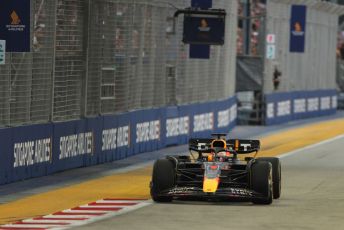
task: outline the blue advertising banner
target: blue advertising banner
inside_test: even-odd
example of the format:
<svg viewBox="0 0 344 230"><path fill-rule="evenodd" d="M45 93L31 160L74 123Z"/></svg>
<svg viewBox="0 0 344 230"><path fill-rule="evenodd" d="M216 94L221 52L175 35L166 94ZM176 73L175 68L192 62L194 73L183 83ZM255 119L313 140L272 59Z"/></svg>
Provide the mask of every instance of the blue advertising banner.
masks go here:
<svg viewBox="0 0 344 230"><path fill-rule="evenodd" d="M211 8L212 6L212 0L192 0L191 3L192 7L196 8L207 9Z"/></svg>
<svg viewBox="0 0 344 230"><path fill-rule="evenodd" d="M305 48L306 25L306 17L307 9L305 5L292 5L291 8L290 32L290 52L294 52L303 53Z"/></svg>
<svg viewBox="0 0 344 230"><path fill-rule="evenodd" d="M210 45L203 45L197 44L194 44L190 45L189 57L191 58L204 59L209 59L210 57Z"/></svg>
<svg viewBox="0 0 344 230"><path fill-rule="evenodd" d="M30 52L30 5L30 0L2 0L0 3L0 40L6 40L6 52Z"/></svg>
<svg viewBox="0 0 344 230"><path fill-rule="evenodd" d="M236 125L236 117L237 103L236 98L232 97L225 100L193 104L180 106L141 110L121 114L102 116L73 121L24 126L0 129L0 185L29 178L47 175L57 172L79 167L84 167L122 159L139 153L153 151L167 146L185 144L190 137L208 137L215 132L228 132Z"/></svg>
<svg viewBox="0 0 344 230"><path fill-rule="evenodd" d="M266 111L266 115L265 124L268 125L280 124L294 120L306 118L317 117L325 115L330 115L336 113L337 107L337 93L335 89L331 89L327 90L301 91L288 92L265 94Z"/></svg>

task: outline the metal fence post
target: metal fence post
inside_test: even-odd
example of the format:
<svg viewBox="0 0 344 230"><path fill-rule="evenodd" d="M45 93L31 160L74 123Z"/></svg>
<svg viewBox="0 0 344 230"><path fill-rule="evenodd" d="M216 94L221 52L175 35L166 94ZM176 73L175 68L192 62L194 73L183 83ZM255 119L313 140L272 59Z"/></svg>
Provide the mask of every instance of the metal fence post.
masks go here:
<svg viewBox="0 0 344 230"><path fill-rule="evenodd" d="M81 102L81 115L82 117L86 117L88 113L87 103L88 101L87 93L88 91L88 81L89 69L88 65L89 61L89 54L90 44L89 46L91 23L90 24L91 16L91 0L87 0L86 2L85 0L85 7L87 14L85 14L84 30L85 38L84 46L85 52L85 64L84 62L85 67L85 71L84 78L82 82L82 89L81 100L83 100L83 102Z"/></svg>
<svg viewBox="0 0 344 230"><path fill-rule="evenodd" d="M55 1L54 12L54 33L53 40L54 38L53 45L53 53L52 66L51 75L52 73L51 91L51 101L50 116L50 120L51 122L54 121L54 97L55 91L54 93L55 87L55 71L56 53L56 35L57 29L56 25L57 17L57 7L58 1Z"/></svg>

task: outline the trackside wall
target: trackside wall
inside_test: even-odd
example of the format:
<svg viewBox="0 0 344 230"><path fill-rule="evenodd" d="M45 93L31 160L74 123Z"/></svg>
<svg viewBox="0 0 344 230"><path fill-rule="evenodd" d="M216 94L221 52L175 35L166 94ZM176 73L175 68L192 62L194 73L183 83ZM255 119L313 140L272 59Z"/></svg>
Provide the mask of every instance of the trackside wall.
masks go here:
<svg viewBox="0 0 344 230"><path fill-rule="evenodd" d="M291 93L287 92L281 93L273 93L265 95L266 109L265 120L265 124L268 125L283 123L293 120L307 118L316 117L326 115L330 115L335 113L337 109L337 94L336 90L316 90L314 91L296 91Z"/></svg>
<svg viewBox="0 0 344 230"><path fill-rule="evenodd" d="M155 109L135 111L116 115L112 115L67 122L32 125L12 128L5 128L0 130L1 147L0 152L0 184L8 183L33 177L43 176L56 172L78 167L88 166L117 160L132 156L139 153L156 150L167 146L187 143L189 137L207 137L213 132L227 132L236 124L236 98L233 97L225 100L181 106L165 107Z"/></svg>

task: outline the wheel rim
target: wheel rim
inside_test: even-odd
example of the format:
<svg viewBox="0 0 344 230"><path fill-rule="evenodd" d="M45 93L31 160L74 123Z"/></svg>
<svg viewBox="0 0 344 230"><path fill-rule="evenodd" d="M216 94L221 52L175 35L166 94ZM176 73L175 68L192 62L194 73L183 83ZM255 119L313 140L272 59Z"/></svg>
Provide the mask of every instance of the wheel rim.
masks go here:
<svg viewBox="0 0 344 230"><path fill-rule="evenodd" d="M281 191L281 165L279 165L279 191Z"/></svg>
<svg viewBox="0 0 344 230"><path fill-rule="evenodd" d="M269 196L273 194L273 182L272 175L272 171L271 169L269 175L268 179L269 193L270 193Z"/></svg>

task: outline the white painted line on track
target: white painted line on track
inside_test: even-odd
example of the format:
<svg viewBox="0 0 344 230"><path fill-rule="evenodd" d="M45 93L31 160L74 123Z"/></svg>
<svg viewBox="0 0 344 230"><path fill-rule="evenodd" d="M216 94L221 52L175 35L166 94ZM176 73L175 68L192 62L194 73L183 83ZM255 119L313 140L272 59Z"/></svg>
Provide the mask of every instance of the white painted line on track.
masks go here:
<svg viewBox="0 0 344 230"><path fill-rule="evenodd" d="M62 213L73 215L74 212L74 214L77 213L81 213L86 215L93 216L92 214L100 214L108 211L98 210L73 210L70 209L62 211Z"/></svg>
<svg viewBox="0 0 344 230"><path fill-rule="evenodd" d="M42 218L46 218L61 219L71 220L78 219L88 219L94 217L91 215L72 215L74 214L68 215L61 215L55 214L57 215L50 214L52 215L47 215L42 217Z"/></svg>
<svg viewBox="0 0 344 230"><path fill-rule="evenodd" d="M38 228L47 229L47 228L51 229L55 227L59 227L60 229L61 225L56 225L58 224L54 225L40 224L8 224L6 225L0 226L0 230L3 226L3 228L10 228L14 229L18 228L23 229L27 228L28 229Z"/></svg>
<svg viewBox="0 0 344 230"><path fill-rule="evenodd" d="M72 227L85 225L93 223L102 220L110 218L130 212L135 210L152 204L152 201L142 200L135 200L129 199L127 200L123 199L119 200L113 199L105 199L92 202L86 205L82 205L74 208L65 210L52 214L39 217L22 220L14 223L0 226L0 229L31 229L35 228L40 229L51 229L55 230L72 228ZM100 205L102 204L108 204L106 205Z"/></svg>
<svg viewBox="0 0 344 230"><path fill-rule="evenodd" d="M26 219L28 220L24 220L20 222L27 223L43 223L41 224L48 223L58 223L56 224L63 223L71 223L75 221L73 220L58 220L42 219L37 220L33 219Z"/></svg>
<svg viewBox="0 0 344 230"><path fill-rule="evenodd" d="M122 205L110 205L112 206L108 205L101 206L99 205L83 205L79 207L81 208L96 209L101 209L103 208L104 210L114 208L123 208L127 206ZM91 211L93 212L92 209ZM82 211L84 211L83 209Z"/></svg>
<svg viewBox="0 0 344 230"><path fill-rule="evenodd" d="M135 204L136 203L146 201L144 200L98 200L100 201L96 201L96 203L114 203L112 204L121 203L131 203Z"/></svg>
<svg viewBox="0 0 344 230"><path fill-rule="evenodd" d="M89 218L91 219L80 222L76 222L68 226L64 227L65 226L58 228L54 228L54 230L61 230L73 227L86 225L90 224L103 220L107 219L130 212L143 207L148 206L152 204L152 202L151 200L147 200L145 201L140 203L134 206L130 206L115 212L110 212L104 215L92 218Z"/></svg>
<svg viewBox="0 0 344 230"><path fill-rule="evenodd" d="M318 147L324 144L330 143L337 140L344 138L344 134L340 135L339 135L330 139L325 140L317 143L315 144L309 145L295 150L282 154L276 157L280 158L286 158L293 155L306 150L312 149L316 147Z"/></svg>
<svg viewBox="0 0 344 230"><path fill-rule="evenodd" d="M146 200L130 201L125 201L123 200L119 201L103 200L101 201L96 201L95 204L98 205L104 204L109 205L113 204L111 205L123 204L123 203L127 205L134 205L140 202L146 201Z"/></svg>

